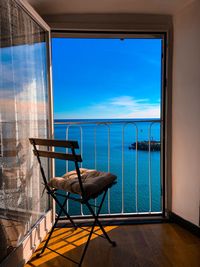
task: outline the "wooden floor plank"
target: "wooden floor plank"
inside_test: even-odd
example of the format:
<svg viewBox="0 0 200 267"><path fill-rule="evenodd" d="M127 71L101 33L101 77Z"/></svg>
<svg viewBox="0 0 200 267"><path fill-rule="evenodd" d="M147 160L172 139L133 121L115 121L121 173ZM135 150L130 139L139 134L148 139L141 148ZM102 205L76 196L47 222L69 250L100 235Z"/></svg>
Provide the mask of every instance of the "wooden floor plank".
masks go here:
<svg viewBox="0 0 200 267"><path fill-rule="evenodd" d="M95 235L93 235L86 255L82 267L116 267L187 267L200 267L200 239L176 224L162 223L164 224L149 224L126 226L107 226L106 230L111 238L117 242L117 247L113 247L105 240ZM56 229L50 241L50 248L55 249L60 253L65 256L73 259L79 261L82 252L87 238L87 232L84 232L80 229L74 232L68 228L63 229ZM76 264L51 251L47 248L43 255L38 259L33 255L32 259L24 267L49 267L62 266L73 267L77 266ZM98 228L95 229L100 233ZM43 242L40 247L41 249Z"/></svg>

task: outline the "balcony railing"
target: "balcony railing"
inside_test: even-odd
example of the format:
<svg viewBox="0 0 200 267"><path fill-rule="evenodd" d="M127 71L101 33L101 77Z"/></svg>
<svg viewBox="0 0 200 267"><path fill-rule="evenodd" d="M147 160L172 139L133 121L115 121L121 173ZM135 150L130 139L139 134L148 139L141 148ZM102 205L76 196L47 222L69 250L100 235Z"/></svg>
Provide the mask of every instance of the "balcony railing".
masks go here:
<svg viewBox="0 0 200 267"><path fill-rule="evenodd" d="M131 215L158 214L162 213L162 177L161 173L162 159L161 124L161 120L157 119L151 120L128 120L91 120L55 121L55 138L62 139L74 139L79 141L80 147L80 154L82 155L83 161L80 167L112 172L117 175L118 178L116 186L109 190L106 202L102 210L102 215ZM80 206L74 204L69 201L67 204L67 209L72 215L79 216L87 216L87 211ZM60 161L56 161L56 175L60 176L74 168L71 164L66 164ZM93 201L98 205L98 198Z"/></svg>

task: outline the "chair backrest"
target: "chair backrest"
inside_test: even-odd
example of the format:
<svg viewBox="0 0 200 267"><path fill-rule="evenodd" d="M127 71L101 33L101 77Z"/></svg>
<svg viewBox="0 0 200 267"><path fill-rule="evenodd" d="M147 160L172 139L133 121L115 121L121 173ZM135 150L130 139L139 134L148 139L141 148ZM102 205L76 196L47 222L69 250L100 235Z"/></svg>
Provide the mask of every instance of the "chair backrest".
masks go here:
<svg viewBox="0 0 200 267"><path fill-rule="evenodd" d="M81 155L79 155L75 153L75 149L78 149L79 147L78 143L77 141L61 140L44 139L36 138L29 138L31 144L33 145L34 149L33 151L36 156L42 157L53 158L77 162L82 162L82 160ZM49 148L50 147L60 147L67 148L71 149L71 153L67 153L55 152L47 150L38 150L36 146L38 146L37 145Z"/></svg>
<svg viewBox="0 0 200 267"><path fill-rule="evenodd" d="M30 143L33 145L33 152L37 158L40 166L40 168L45 185L49 190L48 184L43 167L41 162L40 157L52 158L70 161L74 162L81 190L83 193L83 189L80 172L78 164L78 163L83 161L81 155L77 154L76 154L75 150L79 148L78 142L77 141L63 140L43 139L37 138L29 138ZM60 147L64 148L71 149L71 153L64 153L51 151L50 152L49 147ZM40 150L36 147L39 146L45 147L41 150Z"/></svg>

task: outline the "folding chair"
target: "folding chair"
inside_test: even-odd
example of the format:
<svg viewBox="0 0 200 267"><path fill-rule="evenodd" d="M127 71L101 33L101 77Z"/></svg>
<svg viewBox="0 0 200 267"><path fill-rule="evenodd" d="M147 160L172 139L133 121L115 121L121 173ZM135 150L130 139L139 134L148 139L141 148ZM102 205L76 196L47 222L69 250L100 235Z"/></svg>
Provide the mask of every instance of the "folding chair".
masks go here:
<svg viewBox="0 0 200 267"><path fill-rule="evenodd" d="M60 209L54 224L42 249L40 253L37 254L38 257L44 252L46 248L57 223L59 220L62 213L63 212L69 220L74 229L76 230L78 226L73 220L65 209L68 198L69 199L73 200L86 205L91 214L94 219L92 226L79 263L75 262L80 266L81 266L89 244L92 235L94 231L94 227L98 225L103 233L103 237L108 240L108 241L112 246L116 246L116 243L110 239L99 219L99 215L108 189L112 187L116 182L116 176L110 173L95 171L97 170L91 170L79 168L79 163L83 161L81 155L76 154L75 150L79 148L78 141L55 140L49 139L29 138L30 142L33 146L33 152L37 158L44 183L45 188L48 194L50 194L56 202ZM70 161L74 162L75 166L75 170L68 172L61 177L54 177L47 180L40 157L61 159L66 161ZM93 199L99 196L99 195L103 195L99 206L92 205L89 200ZM50 147L62 147L66 149L67 153L53 152L52 149L49 150ZM57 197L60 196L64 197L64 201L62 204ZM56 192L58 190L66 191L64 195ZM92 207L98 208L96 214ZM37 146L42 146L43 150L38 149ZM76 194L76 196L71 196L71 194ZM71 153L67 152L71 149ZM44 146L46 148L44 151Z"/></svg>

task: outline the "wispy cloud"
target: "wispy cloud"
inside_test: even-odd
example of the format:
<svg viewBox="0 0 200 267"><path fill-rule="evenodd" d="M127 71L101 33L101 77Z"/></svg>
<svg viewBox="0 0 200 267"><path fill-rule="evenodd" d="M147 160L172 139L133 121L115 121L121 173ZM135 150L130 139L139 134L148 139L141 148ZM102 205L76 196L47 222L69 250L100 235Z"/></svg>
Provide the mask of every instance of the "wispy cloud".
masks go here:
<svg viewBox="0 0 200 267"><path fill-rule="evenodd" d="M143 103L148 101L148 99L139 99L135 100L135 99L129 96L119 96L121 97L116 97L109 100L110 104L114 106L127 107L132 107L138 105L139 103Z"/></svg>
<svg viewBox="0 0 200 267"><path fill-rule="evenodd" d="M111 98L99 103L97 102L85 107L80 109L76 112L71 112L56 114L56 118L70 118L78 119L89 118L95 119L106 118L160 118L160 102L153 102L148 99L136 99L130 96L119 96L117 97Z"/></svg>

